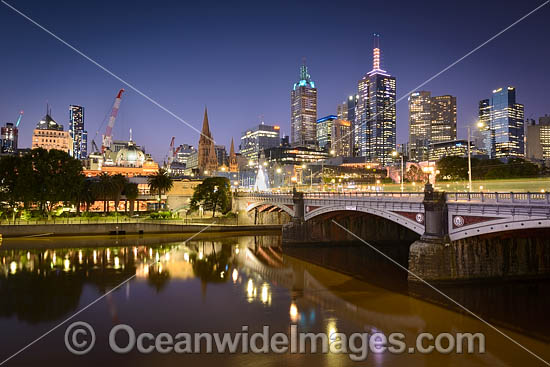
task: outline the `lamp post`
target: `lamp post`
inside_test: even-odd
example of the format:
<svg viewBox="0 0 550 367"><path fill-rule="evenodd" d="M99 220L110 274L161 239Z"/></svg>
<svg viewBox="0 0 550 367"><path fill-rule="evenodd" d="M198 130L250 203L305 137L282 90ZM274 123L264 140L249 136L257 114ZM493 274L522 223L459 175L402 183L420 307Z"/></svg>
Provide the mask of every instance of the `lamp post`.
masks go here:
<svg viewBox="0 0 550 367"><path fill-rule="evenodd" d="M468 191L471 192L472 190L472 178L471 157L471 128L472 127L468 126L467 131L468 136L467 139L467 144L468 164ZM485 126L483 122L479 121L477 123L477 127L481 129Z"/></svg>
<svg viewBox="0 0 550 367"><path fill-rule="evenodd" d="M400 186L401 192L404 192L404 161L403 154L400 154L401 162L401 167L400 182ZM392 156L396 157L399 153L397 151L393 151L392 154Z"/></svg>
<svg viewBox="0 0 550 367"><path fill-rule="evenodd" d="M472 192L472 181L471 162L471 150L470 146L471 136L471 128L472 127L468 126L467 131L468 136L467 139L467 144L468 164L468 192Z"/></svg>

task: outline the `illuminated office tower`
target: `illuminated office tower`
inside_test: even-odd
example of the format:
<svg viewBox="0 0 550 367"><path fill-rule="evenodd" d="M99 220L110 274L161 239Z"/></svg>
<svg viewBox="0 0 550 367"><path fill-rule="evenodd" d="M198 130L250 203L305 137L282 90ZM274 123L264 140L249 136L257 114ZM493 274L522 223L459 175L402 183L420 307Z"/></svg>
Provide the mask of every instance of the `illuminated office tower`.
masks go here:
<svg viewBox="0 0 550 367"><path fill-rule="evenodd" d="M349 95L347 100L337 106L337 113L338 119L347 121L351 122L350 137L350 148L352 156L359 156L359 125L356 129L355 121L356 122L355 114L358 101L358 95Z"/></svg>
<svg viewBox="0 0 550 367"><path fill-rule="evenodd" d="M525 153L524 144L524 105L516 103L516 94L515 88L510 87L494 89L490 100L481 100L479 106L479 121L483 129L485 150L488 152L491 158L503 158L524 157Z"/></svg>
<svg viewBox="0 0 550 367"><path fill-rule="evenodd" d="M431 143L436 143L456 140L457 119L456 102L456 96L444 95L442 96L436 96L431 98L431 131L430 135Z"/></svg>
<svg viewBox="0 0 550 367"><path fill-rule="evenodd" d="M409 159L412 161L424 161L428 159L428 148L431 141L432 111L432 102L431 93L427 91L413 92L409 97Z"/></svg>
<svg viewBox="0 0 550 367"><path fill-rule="evenodd" d="M69 108L69 132L72 142L72 152L73 156L77 159L83 159L87 158L87 132L84 128L84 109L82 106L70 105Z"/></svg>
<svg viewBox="0 0 550 367"><path fill-rule="evenodd" d="M383 165L386 165L393 162L392 151L396 150L396 79L381 69L381 52L379 44L379 34L374 34L373 69L364 76L358 83L358 98L355 119L355 128L357 145L355 149L359 155L370 161L376 161Z"/></svg>
<svg viewBox="0 0 550 367"><path fill-rule="evenodd" d="M479 102L478 109L478 122L479 126L478 127L480 134L480 141L476 141L476 146L485 152L489 156L491 156L491 150L492 142L490 125L491 119L491 105L489 99L484 99Z"/></svg>
<svg viewBox="0 0 550 367"><path fill-rule="evenodd" d="M317 120L317 137L319 148L332 155L333 156L343 156L347 157L351 155L351 122L344 119L340 119L337 115L329 115Z"/></svg>
<svg viewBox="0 0 550 367"><path fill-rule="evenodd" d="M305 64L300 67L300 80L294 84L291 94L291 146L316 147L316 131L317 109L317 90L313 81L312 81Z"/></svg>
<svg viewBox="0 0 550 367"><path fill-rule="evenodd" d="M241 137L240 150L241 155L254 164L257 164L261 152L266 149L279 146L280 144L280 127L276 125L259 124L243 132Z"/></svg>

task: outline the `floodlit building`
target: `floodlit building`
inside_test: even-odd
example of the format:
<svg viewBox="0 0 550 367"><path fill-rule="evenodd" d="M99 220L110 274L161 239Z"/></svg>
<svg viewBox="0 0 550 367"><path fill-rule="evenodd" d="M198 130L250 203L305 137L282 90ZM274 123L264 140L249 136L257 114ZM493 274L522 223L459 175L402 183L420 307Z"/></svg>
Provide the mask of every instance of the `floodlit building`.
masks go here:
<svg viewBox="0 0 550 367"><path fill-rule="evenodd" d="M506 87L494 90L490 99L480 101L479 106L479 122L483 131L484 150L486 150L491 158L505 158L522 157L525 155L524 142L524 106L516 102L516 90L512 87Z"/></svg>
<svg viewBox="0 0 550 367"><path fill-rule="evenodd" d="M291 93L291 145L295 147L299 146L312 147L316 147L316 131L317 109L317 90L305 64L300 67L300 80L294 84Z"/></svg>
<svg viewBox="0 0 550 367"><path fill-rule="evenodd" d="M381 68L381 50L379 44L379 34L374 34L373 69L364 76L358 83L358 98L355 119L355 129L356 135L355 140L358 145L355 149L358 155L369 161L377 161L384 165L392 163L394 159L390 153L396 149L396 79Z"/></svg>
<svg viewBox="0 0 550 367"><path fill-rule="evenodd" d="M63 126L57 123L50 115L50 110L39 122L33 132L32 143L32 149L39 148L43 148L47 150L54 149L60 150L72 155L72 140L68 131L63 131Z"/></svg>

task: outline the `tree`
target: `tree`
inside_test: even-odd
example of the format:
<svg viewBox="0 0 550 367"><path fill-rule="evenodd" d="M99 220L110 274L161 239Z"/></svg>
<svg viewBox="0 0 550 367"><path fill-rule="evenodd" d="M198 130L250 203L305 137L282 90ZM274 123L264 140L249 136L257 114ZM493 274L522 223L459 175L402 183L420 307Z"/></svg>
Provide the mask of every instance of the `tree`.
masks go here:
<svg viewBox="0 0 550 367"><path fill-rule="evenodd" d="M227 213L231 208L231 201L230 180L224 177L213 177L209 178L206 178L202 183L195 187L193 195L190 204L190 211L197 211L201 205L204 210L212 210L212 217L215 217L216 211L219 210L223 214Z"/></svg>
<svg viewBox="0 0 550 367"><path fill-rule="evenodd" d="M21 164L22 163L20 158L16 156L5 156L0 159L0 201L8 203L8 204L12 211L13 219L15 221L16 210L20 197L18 190L19 176Z"/></svg>
<svg viewBox="0 0 550 367"><path fill-rule="evenodd" d="M96 188L95 190L96 181L90 180L91 179L86 179L83 183L80 194L80 199L82 203L85 203L86 207L86 212L89 212L90 208L91 205L96 201L97 197Z"/></svg>
<svg viewBox="0 0 550 367"><path fill-rule="evenodd" d="M467 158L460 157L456 156L446 156L437 161L437 168L440 172L439 176L443 180L464 180L468 179L468 162Z"/></svg>
<svg viewBox="0 0 550 367"><path fill-rule="evenodd" d="M162 194L168 192L173 186L173 182L168 173L165 169L160 168L156 175L149 177L148 182L150 189L151 193L157 192L159 197L159 211L160 209L160 203Z"/></svg>
<svg viewBox="0 0 550 367"><path fill-rule="evenodd" d="M126 199L130 201L130 215L133 216L135 204L135 200L138 198L139 194L138 184L136 183L128 182L125 187L124 190L124 194L126 198Z"/></svg>
<svg viewBox="0 0 550 367"><path fill-rule="evenodd" d="M112 193L113 197L112 197L115 203L115 212L118 212L118 206L124 189L128 183L128 179L124 176L121 174L116 174L111 177L112 185L113 192Z"/></svg>
<svg viewBox="0 0 550 367"><path fill-rule="evenodd" d="M35 201L39 204L39 208L43 211L47 213L49 220L51 217L51 213L55 206L60 202L74 202L79 194L80 187L84 179L82 172L82 165L80 161L72 157L67 153L63 151L52 149L48 151L42 148L32 149L30 154L33 170L33 181Z"/></svg>
<svg viewBox="0 0 550 367"><path fill-rule="evenodd" d="M108 204L109 199L112 197L114 190L114 186L111 177L106 173L102 173L98 176L98 180L94 186L96 196L104 202L104 213L108 213L109 209Z"/></svg>

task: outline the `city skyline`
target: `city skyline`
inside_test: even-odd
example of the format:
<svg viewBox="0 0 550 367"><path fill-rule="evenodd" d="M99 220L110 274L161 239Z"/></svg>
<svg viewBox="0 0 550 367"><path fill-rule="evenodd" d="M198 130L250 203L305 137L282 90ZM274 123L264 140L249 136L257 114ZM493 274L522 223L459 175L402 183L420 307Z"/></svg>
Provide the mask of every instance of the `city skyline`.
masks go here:
<svg viewBox="0 0 550 367"><path fill-rule="evenodd" d="M171 28L183 30L175 16L169 18L165 26L150 35L153 21L145 23L145 47L154 54L168 44L154 45L154 39L168 35L171 42L180 40L195 51L182 60L183 64L169 63L164 58L153 63L152 69L145 67L153 58L144 54L143 60L134 57L138 45L127 32L120 33L123 26L132 25L145 17L145 9L138 5L135 14L112 25L115 16L101 13L102 6L84 5L83 12L92 19L106 16L107 30L93 30L84 25L73 32L55 19L67 13L58 2L47 6L13 1L14 5L39 22L44 21L47 9L54 14L44 25L68 40L149 94L200 130L203 106L208 104L213 136L218 137L215 143L229 146L230 138L238 139L239 132L259 123L262 114L267 124L280 125L282 134L289 135L288 86L295 82L296 68L304 55L319 92L318 116L333 114L346 95L353 94L358 79L371 67L371 37L351 37L345 41L359 46L346 56L327 62L326 50L338 44L336 37L355 29L351 22L336 18L344 26L327 40L315 16L322 18L331 12L331 6L312 10L312 20L306 20L319 32L306 36L311 44L286 45L290 30L274 36L275 24L269 17L259 35L250 35L240 44L236 41L232 44L239 50L260 36L268 36L276 42L273 51L263 45L255 55L245 51L246 56L226 65L218 59L199 66L195 60L218 44L211 31L204 35L194 33L196 41L167 31ZM85 107L89 144L100 141L103 128L95 135L111 106L113 94L123 85L14 13L1 12L2 25L16 32L17 36L5 41L5 46L13 51L10 58L2 61L9 70L15 59L20 67L29 67L28 75L7 75L3 87L3 97L0 102L0 123L15 122L19 110L26 110L19 130L19 147L30 147L32 130L43 114L46 101L52 106L52 118L68 127L66 108L72 104ZM519 100L525 104L525 117L537 118L548 112L548 75L543 72L543 62L548 51L537 47L537 37L526 37L541 24L546 8L518 25L448 72L424 87L435 95L452 94L458 98L458 138L465 138L465 127L476 119L479 100L486 98L487 92L504 85L516 86ZM415 16L393 31L378 20L362 32L368 35L379 31L383 36L384 65L398 80L397 96L401 97L432 75L536 6L537 2L529 2L510 10L500 9L482 25L471 26L461 34L443 39L432 38L428 46L419 41L417 51L412 52L411 37L430 36L428 31L404 29L419 21ZM115 139L126 139L130 128L134 130L134 139L142 145L160 162L165 155L171 136L176 136L176 144L196 144L199 135L129 89L122 104L114 133ZM407 102L397 103L397 143L407 142L408 132ZM504 46L520 38L525 52L529 53L529 68L525 68L526 56L505 53ZM381 16L390 16L387 10L379 7L368 8L352 2L349 6L361 13L370 10ZM245 69L264 90L263 97L249 91L254 79L247 77ZM27 56L39 52L52 53L49 64ZM446 5L431 10L433 24L439 23L435 16L454 7ZM227 16L218 10L200 29ZM230 96L219 89L228 81L237 88ZM404 20L407 4L392 15ZM141 77L144 70L152 70L157 80ZM116 44L103 50L100 46L110 39ZM494 58L506 54L506 59L493 66ZM119 32L113 40L107 33L113 27ZM244 28L230 27L229 34L242 32ZM36 83L56 86L47 88L31 88ZM249 88L234 85L242 77ZM87 85L80 90L69 87L74 83ZM181 15L184 9L175 5L175 14ZM159 22L160 12L154 12L152 19ZM175 51L163 49L170 56L178 56ZM202 78L187 77L191 70ZM247 25L259 23L259 19L247 20ZM478 16L471 14L464 20L475 20ZM457 25L457 19L452 19L447 26ZM166 83L169 88L162 88L158 82ZM211 84L209 89L202 88L201 84ZM296 17L290 13L284 15L289 19ZM194 96L188 95L195 90L199 92ZM198 4L193 10L202 10Z"/></svg>

